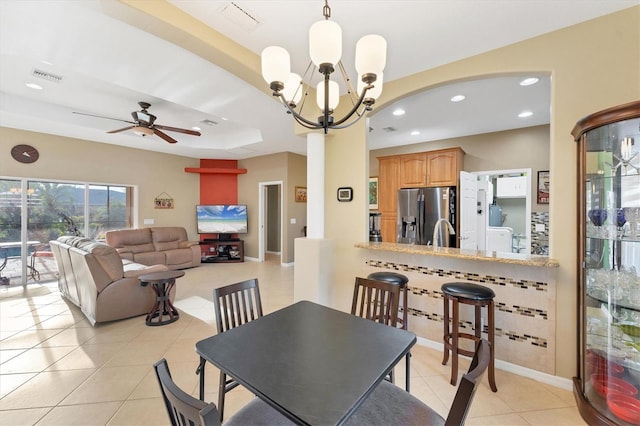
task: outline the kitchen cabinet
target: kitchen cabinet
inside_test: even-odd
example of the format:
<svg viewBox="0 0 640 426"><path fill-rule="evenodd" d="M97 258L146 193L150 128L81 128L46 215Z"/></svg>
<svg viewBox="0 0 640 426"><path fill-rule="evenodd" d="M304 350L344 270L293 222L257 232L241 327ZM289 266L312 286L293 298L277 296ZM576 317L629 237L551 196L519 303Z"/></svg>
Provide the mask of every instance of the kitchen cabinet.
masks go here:
<svg viewBox="0 0 640 426"><path fill-rule="evenodd" d="M578 375L574 379L574 390L580 413L588 424L624 425L640 423L637 407L634 416L632 406L640 407L637 395L640 384L640 230L638 226L640 217L640 102L634 102L593 114L579 121L571 132L578 143L578 313ZM619 396L626 393L631 397Z"/></svg>
<svg viewBox="0 0 640 426"><path fill-rule="evenodd" d="M463 166L464 150L455 148L390 156L378 157L379 165L379 211L382 215L381 220L381 233L383 242L396 242L397 226L397 191L401 188L449 186L458 186L459 174Z"/></svg>
<svg viewBox="0 0 640 426"><path fill-rule="evenodd" d="M423 187L427 186L427 153L417 153L415 154L410 154L399 156L400 165L399 174L400 187L404 188L417 187Z"/></svg>
<svg viewBox="0 0 640 426"><path fill-rule="evenodd" d="M381 219L380 221L382 242L396 242L396 222L397 200L397 191L400 186L399 182L400 176L400 159L396 156L391 157L383 157L379 158L378 205L378 210L381 214Z"/></svg>
<svg viewBox="0 0 640 426"><path fill-rule="evenodd" d="M426 186L436 187L441 186L458 186L459 180L459 173L462 169L462 165L464 152L459 148L427 152L427 177Z"/></svg>

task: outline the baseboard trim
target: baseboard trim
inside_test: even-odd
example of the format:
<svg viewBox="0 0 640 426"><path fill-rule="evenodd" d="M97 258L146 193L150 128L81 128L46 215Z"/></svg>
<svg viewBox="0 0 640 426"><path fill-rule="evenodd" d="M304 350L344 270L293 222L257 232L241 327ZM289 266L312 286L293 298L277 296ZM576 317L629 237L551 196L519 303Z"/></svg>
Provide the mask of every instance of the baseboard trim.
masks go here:
<svg viewBox="0 0 640 426"><path fill-rule="evenodd" d="M569 391L573 391L573 383L571 379L561 377L542 372L511 363L499 360L495 360L495 365L496 368L525 377ZM417 344L426 347L443 352L443 343L434 341L420 337L417 337Z"/></svg>

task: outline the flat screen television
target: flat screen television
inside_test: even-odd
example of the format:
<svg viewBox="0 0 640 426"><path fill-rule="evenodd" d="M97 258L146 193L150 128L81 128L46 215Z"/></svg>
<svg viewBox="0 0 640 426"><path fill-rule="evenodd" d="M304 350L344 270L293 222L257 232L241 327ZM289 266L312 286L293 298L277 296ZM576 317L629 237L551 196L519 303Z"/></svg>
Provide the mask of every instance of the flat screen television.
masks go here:
<svg viewBox="0 0 640 426"><path fill-rule="evenodd" d="M242 234L247 233L248 224L247 215L247 209L246 205L242 205L221 204L219 205L196 205L197 223L197 232L200 234L219 234L219 239L227 238L232 234Z"/></svg>

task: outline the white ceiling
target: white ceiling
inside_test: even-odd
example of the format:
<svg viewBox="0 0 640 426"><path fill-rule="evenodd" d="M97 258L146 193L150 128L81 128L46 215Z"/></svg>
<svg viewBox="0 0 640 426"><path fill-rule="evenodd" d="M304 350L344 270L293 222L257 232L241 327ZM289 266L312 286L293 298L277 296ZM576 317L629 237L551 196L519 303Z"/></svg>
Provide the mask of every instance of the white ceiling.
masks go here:
<svg viewBox="0 0 640 426"><path fill-rule="evenodd" d="M285 151L305 154L305 139L294 135L292 119L272 97L192 53L118 19L131 13L129 7L112 0L0 0L0 126L10 127L199 158L238 159ZM640 0L436 0L331 0L332 19L341 24L343 32L343 62L348 72L353 70L353 49L358 38L369 33L379 33L387 39L388 49L385 81L391 81L424 70L639 4ZM408 112L401 119L391 116L391 107L372 113L370 147L377 148L549 123L550 77L540 74L541 83L524 88L517 85L522 75L462 83L457 87L446 86L396 102ZM293 70L302 74L308 63L307 28L322 17L323 0L233 0L169 0L174 5L258 54L263 48L276 43L290 50ZM139 100L153 104L148 111L158 117L156 123L181 128L201 127L202 137L166 132L179 141L172 145L155 136L141 138L130 131L109 135L105 132L126 126L118 121L71 114L76 111L130 121L130 112L138 109ZM63 77L58 83L31 75L35 69ZM535 113L527 120L514 118L523 108ZM461 92L468 98L454 105L448 99ZM26 88L27 81L41 84L43 91ZM417 129L422 133L413 137L407 133ZM216 121L216 125L201 124L202 120ZM247 29L245 23L257 24L254 29ZM396 128L392 133L383 128Z"/></svg>

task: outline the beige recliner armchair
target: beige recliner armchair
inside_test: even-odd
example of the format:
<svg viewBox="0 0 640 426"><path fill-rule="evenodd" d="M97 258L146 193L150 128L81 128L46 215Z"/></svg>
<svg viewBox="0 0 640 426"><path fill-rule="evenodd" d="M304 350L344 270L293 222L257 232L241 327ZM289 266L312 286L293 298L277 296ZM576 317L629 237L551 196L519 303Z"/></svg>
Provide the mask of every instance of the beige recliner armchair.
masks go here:
<svg viewBox="0 0 640 426"><path fill-rule="evenodd" d="M81 237L65 236L49 242L57 263L59 274L58 284L61 294L72 303L79 307L93 326L97 323L132 317L149 313L155 302L155 294L149 286L141 287L138 277L143 274L169 270L167 266L161 264L149 266L121 259L116 250L108 245ZM172 302L175 297L175 288L170 295Z"/></svg>

